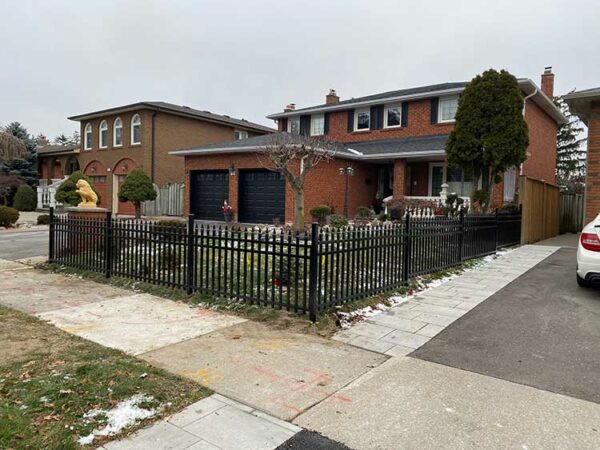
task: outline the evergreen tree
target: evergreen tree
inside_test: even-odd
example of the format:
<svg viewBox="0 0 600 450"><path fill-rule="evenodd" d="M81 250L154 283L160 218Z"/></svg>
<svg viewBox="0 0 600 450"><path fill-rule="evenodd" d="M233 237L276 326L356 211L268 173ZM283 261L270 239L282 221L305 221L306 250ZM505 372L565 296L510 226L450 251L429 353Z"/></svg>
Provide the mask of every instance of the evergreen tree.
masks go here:
<svg viewBox="0 0 600 450"><path fill-rule="evenodd" d="M449 165L473 171L475 180L474 187L478 185L479 179L487 172L487 183L483 183L486 188L488 199L494 184L500 181L500 174L511 167L518 167L526 158L526 152L529 141L528 136L528 128L522 113L524 100L516 78L505 70L499 71L490 69L472 79L459 98L454 127L446 144L446 152Z"/></svg>
<svg viewBox="0 0 600 450"><path fill-rule="evenodd" d="M141 202L156 199L157 193L151 180L145 172L141 169L137 168L137 169L132 170L126 178L118 193L119 200L123 202L132 202L135 207L136 218L141 218Z"/></svg>
<svg viewBox="0 0 600 450"><path fill-rule="evenodd" d="M68 137L63 133L59 134L54 140L54 144L57 145L65 146L69 144L70 138Z"/></svg>
<svg viewBox="0 0 600 450"><path fill-rule="evenodd" d="M37 160L36 141L19 122L12 122L1 131L11 134L19 139L25 144L26 150L25 154L20 157L8 161L0 162L0 168L4 173L21 177L32 187L37 185L38 179Z"/></svg>
<svg viewBox="0 0 600 450"><path fill-rule="evenodd" d="M560 108L562 112L569 121L557 128L557 154L556 167L557 183L563 191L571 193L583 193L585 189L586 161L587 155L585 143L587 139L580 137L583 130L582 124L578 117L571 113L568 106L561 96L554 97L554 103Z"/></svg>

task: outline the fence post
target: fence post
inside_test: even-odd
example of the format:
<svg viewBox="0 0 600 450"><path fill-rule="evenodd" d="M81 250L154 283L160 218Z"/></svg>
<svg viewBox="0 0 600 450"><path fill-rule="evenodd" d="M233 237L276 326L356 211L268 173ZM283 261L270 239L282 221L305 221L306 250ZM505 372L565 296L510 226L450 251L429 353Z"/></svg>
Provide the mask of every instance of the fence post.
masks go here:
<svg viewBox="0 0 600 450"><path fill-rule="evenodd" d="M112 212L107 210L105 221L105 232L104 236L105 240L104 244L105 252L105 277L110 279L112 271L112 249L113 241L112 237L113 233Z"/></svg>
<svg viewBox="0 0 600 450"><path fill-rule="evenodd" d="M464 244L465 222L464 210L461 206L459 213L459 227L460 231L459 240L459 262L462 263L463 259L463 253L464 255L463 248Z"/></svg>
<svg viewBox="0 0 600 450"><path fill-rule="evenodd" d="M495 215L495 249L497 252L498 246L499 226L499 217L498 208L496 208Z"/></svg>
<svg viewBox="0 0 600 450"><path fill-rule="evenodd" d="M318 238L319 228L317 223L312 223L311 228L311 240L309 258L309 263L310 267L309 274L309 318L313 323L317 321L318 305L318 301L317 297L318 293L318 264L319 258L318 251L319 253Z"/></svg>
<svg viewBox="0 0 600 450"><path fill-rule="evenodd" d="M55 245L55 226L54 222L55 218L54 211L54 207L50 207L49 210L49 253L48 262L51 263L54 261Z"/></svg>
<svg viewBox="0 0 600 450"><path fill-rule="evenodd" d="M192 294L193 290L194 261L194 237L195 229L194 214L188 215L187 240L187 250L186 273L186 286L188 295Z"/></svg>
<svg viewBox="0 0 600 450"><path fill-rule="evenodd" d="M410 231L410 212L407 212L405 216L405 231L403 263L403 281L407 284L410 275L409 271L410 255L411 242Z"/></svg>

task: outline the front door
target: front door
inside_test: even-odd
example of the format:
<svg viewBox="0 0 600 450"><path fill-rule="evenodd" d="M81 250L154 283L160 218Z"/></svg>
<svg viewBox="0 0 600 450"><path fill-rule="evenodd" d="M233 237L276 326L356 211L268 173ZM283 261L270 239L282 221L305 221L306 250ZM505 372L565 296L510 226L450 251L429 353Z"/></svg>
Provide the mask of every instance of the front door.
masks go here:
<svg viewBox="0 0 600 450"><path fill-rule="evenodd" d="M442 185L444 182L444 175L445 167L444 163L430 163L430 177L429 196L439 196L442 189Z"/></svg>

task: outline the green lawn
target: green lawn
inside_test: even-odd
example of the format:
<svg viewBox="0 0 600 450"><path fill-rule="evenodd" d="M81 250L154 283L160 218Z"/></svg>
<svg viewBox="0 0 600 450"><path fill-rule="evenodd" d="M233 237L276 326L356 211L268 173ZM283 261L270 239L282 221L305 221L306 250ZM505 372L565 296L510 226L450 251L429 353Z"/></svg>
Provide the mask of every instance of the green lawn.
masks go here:
<svg viewBox="0 0 600 450"><path fill-rule="evenodd" d="M0 449L64 449L79 448L78 439L106 426L108 417L102 413L85 417L91 410L109 410L135 395L144 395L140 408L156 410L156 414L123 431L122 435L161 417L168 415L210 394L209 390L191 381L172 375L125 354L68 334L44 322L8 308L0 307L0 383ZM92 444L96 446L114 437L97 437Z"/></svg>

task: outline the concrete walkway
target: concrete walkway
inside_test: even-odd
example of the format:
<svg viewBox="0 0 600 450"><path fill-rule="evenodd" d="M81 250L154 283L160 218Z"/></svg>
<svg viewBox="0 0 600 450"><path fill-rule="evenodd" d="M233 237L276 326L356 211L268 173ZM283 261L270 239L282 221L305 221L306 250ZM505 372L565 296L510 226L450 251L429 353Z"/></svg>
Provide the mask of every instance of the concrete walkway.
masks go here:
<svg viewBox="0 0 600 450"><path fill-rule="evenodd" d="M444 284L428 290L381 314L373 316L363 322L335 335L333 339L355 346L392 356L404 356L419 348L451 324L514 280L556 251L558 247L536 246L528 245L510 251L479 267L475 268Z"/></svg>

